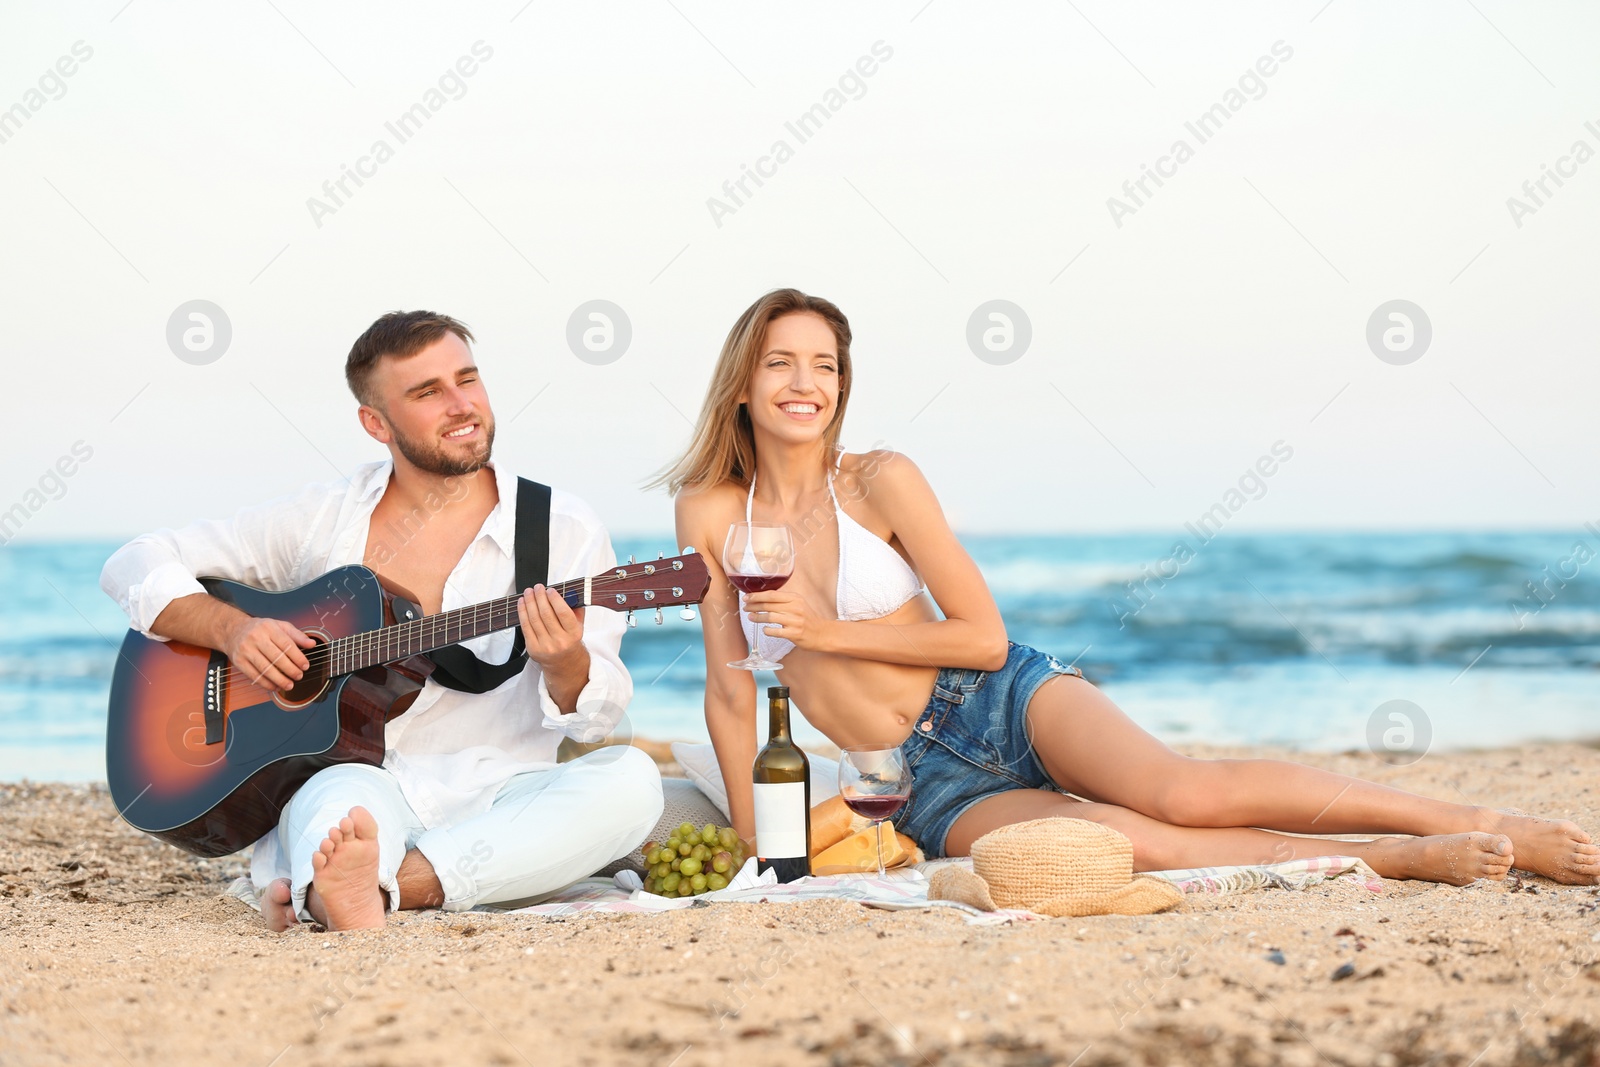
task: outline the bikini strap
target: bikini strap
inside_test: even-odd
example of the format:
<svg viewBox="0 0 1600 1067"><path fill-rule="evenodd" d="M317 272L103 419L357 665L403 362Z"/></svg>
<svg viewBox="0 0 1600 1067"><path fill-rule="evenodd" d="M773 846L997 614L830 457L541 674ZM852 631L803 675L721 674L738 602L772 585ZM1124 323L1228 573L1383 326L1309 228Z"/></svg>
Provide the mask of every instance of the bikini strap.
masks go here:
<svg viewBox="0 0 1600 1067"><path fill-rule="evenodd" d="M827 486L836 512L841 511L834 487L834 475L836 471L842 470L842 460L844 453L844 448L838 448L835 467L829 470L828 475Z"/></svg>
<svg viewBox="0 0 1600 1067"><path fill-rule="evenodd" d="M752 521L752 516L753 498L755 482L755 474L752 470L749 492L747 496L746 513L746 522Z"/></svg>

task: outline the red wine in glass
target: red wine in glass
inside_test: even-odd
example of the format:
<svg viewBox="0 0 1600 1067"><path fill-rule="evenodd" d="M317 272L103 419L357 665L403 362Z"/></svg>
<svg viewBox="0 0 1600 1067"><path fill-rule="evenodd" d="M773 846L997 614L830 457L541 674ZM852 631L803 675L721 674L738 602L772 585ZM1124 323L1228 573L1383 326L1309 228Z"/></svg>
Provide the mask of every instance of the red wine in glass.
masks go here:
<svg viewBox="0 0 1600 1067"><path fill-rule="evenodd" d="M790 575L741 574L731 573L727 575L731 583L742 592L747 594L774 590L782 587L789 580Z"/></svg>
<svg viewBox="0 0 1600 1067"><path fill-rule="evenodd" d="M909 794L871 795L860 794L843 797L844 802L851 811L875 822L880 822L893 816L902 808L909 798Z"/></svg>
<svg viewBox="0 0 1600 1067"><path fill-rule="evenodd" d="M746 521L732 523L724 546L722 558L724 571L733 585L746 595L780 588L789 578L794 568L794 548L789 529L781 524ZM762 655L753 635L749 640L748 655L745 659L727 664L734 668L748 670L780 670L781 664Z"/></svg>
<svg viewBox="0 0 1600 1067"><path fill-rule="evenodd" d="M841 751L838 773L840 796L850 810L872 821L877 854L877 872L880 879L885 877L882 853L882 822L906 805L912 786L912 774L899 745L845 746Z"/></svg>

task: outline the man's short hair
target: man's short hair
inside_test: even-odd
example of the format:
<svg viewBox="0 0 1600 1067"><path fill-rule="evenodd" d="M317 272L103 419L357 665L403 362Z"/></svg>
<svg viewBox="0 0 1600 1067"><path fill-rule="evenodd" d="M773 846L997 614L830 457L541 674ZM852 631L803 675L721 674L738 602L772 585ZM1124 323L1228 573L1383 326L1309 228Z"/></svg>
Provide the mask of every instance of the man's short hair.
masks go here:
<svg viewBox="0 0 1600 1067"><path fill-rule="evenodd" d="M356 340L348 356L345 369L347 384L357 399L364 405L376 406L371 387L371 377L380 359L385 356L402 358L414 355L448 333L453 333L469 345L475 339L466 325L447 315L430 311L392 311L380 317Z"/></svg>

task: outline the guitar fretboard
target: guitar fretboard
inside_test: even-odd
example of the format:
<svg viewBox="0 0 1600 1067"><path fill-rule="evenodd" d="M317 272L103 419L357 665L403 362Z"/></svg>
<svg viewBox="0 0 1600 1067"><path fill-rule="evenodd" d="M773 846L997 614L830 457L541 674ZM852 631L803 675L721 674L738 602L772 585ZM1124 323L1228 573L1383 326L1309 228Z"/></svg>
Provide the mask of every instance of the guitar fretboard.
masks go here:
<svg viewBox="0 0 1600 1067"><path fill-rule="evenodd" d="M431 615L330 641L331 674L339 675L401 660L519 625L517 606L520 595L506 597ZM581 607L584 580L576 579L550 586L566 598L570 606Z"/></svg>

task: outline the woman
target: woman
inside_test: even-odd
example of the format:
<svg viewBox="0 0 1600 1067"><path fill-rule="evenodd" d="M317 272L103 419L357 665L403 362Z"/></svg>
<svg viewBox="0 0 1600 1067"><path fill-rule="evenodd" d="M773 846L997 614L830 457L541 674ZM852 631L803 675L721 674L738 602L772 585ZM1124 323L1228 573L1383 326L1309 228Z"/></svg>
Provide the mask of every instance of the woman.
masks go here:
<svg viewBox="0 0 1600 1067"><path fill-rule="evenodd" d="M725 666L746 654L747 638L784 665L782 679L805 718L837 745L900 744L913 770L913 793L897 824L931 856L966 855L974 839L1004 824L1050 816L1077 817L1111 826L1132 839L1136 870L1260 863L1331 854L1359 856L1383 876L1465 884L1479 877L1503 879L1513 864L1571 885L1600 882L1600 850L1577 825L1434 800L1335 773L1277 760L1207 760L1180 756L1141 729L1075 669L1043 653L1007 642L1003 620L978 568L954 536L925 477L907 457L886 451L847 456L836 451L853 379L849 323L833 303L786 288L765 295L740 316L727 337L688 451L660 479L675 495L678 543L704 547L713 579L703 612L707 671L706 718L728 792L731 821L746 839L754 835L751 766L756 750L756 681L751 672ZM795 575L780 589L746 596L742 609L716 558L731 523L745 519L788 524L796 541ZM1286 834L1405 834L1413 837L1341 842Z"/></svg>

